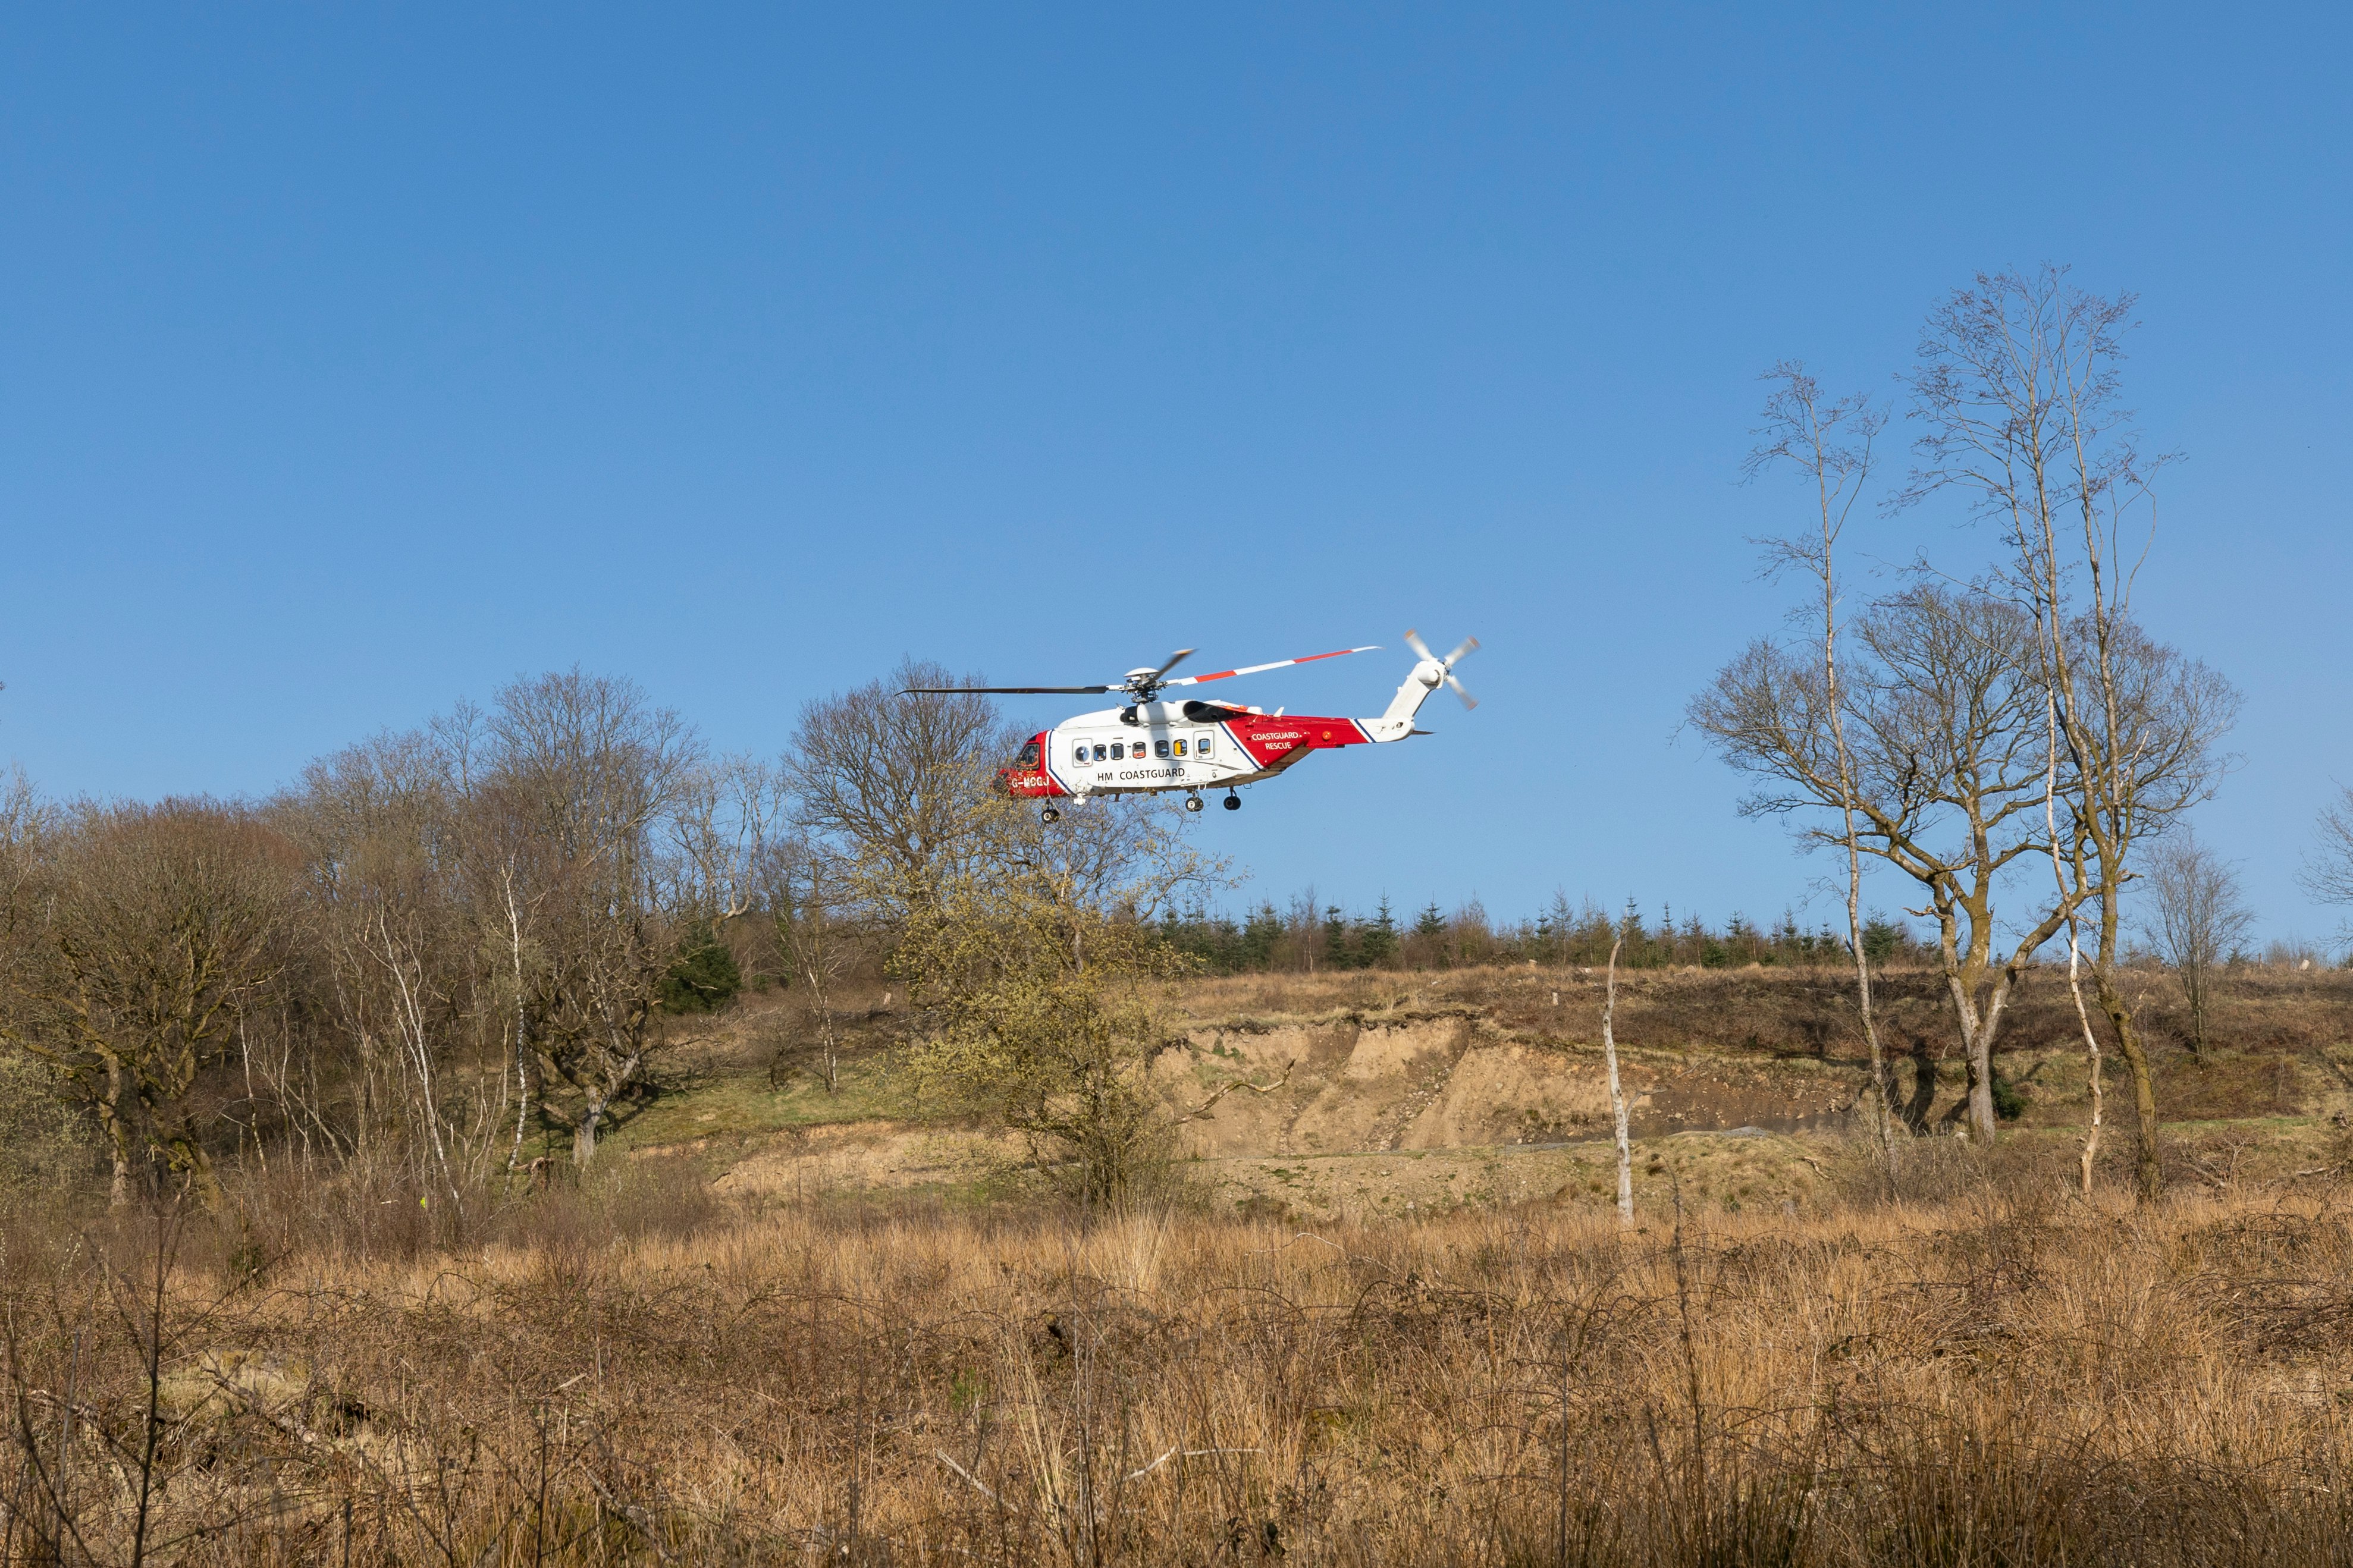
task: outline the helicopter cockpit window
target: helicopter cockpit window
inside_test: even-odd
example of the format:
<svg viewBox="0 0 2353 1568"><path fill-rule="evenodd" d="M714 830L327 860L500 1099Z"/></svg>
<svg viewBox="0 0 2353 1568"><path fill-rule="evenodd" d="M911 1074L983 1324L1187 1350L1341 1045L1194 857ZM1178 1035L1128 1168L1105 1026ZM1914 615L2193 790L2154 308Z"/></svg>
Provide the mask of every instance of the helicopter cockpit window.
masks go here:
<svg viewBox="0 0 2353 1568"><path fill-rule="evenodd" d="M1040 754L1038 743L1034 739L1025 744L1015 759L1013 765L1018 768L1029 769L1038 766Z"/></svg>

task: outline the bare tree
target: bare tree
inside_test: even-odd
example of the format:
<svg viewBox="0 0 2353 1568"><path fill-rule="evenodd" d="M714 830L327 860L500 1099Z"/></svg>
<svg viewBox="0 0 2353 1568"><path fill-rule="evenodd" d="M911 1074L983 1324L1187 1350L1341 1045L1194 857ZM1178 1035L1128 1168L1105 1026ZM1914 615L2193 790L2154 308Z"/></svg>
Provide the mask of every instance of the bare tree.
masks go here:
<svg viewBox="0 0 2353 1568"><path fill-rule="evenodd" d="M2063 268L1984 274L1931 311L1909 382L1923 434L1915 446L1921 459L1901 500L1910 505L1948 488L1963 494L1975 512L1997 521L2011 555L2005 584L2035 617L2042 668L2069 763L2063 780L2076 847L2069 867L2076 892L2094 908L2094 989L2132 1075L2137 1112L2136 1170L2141 1199L2153 1202L2161 1182L2153 1075L2119 976L2122 900L2137 844L2211 794L2223 764L2213 747L2235 718L2237 694L2215 673L2153 642L2131 622L2133 583L2154 539L2154 477L2168 458L2143 451L2122 396L2123 336L2131 324L2132 296L2099 297L2069 285Z"/></svg>
<svg viewBox="0 0 2353 1568"><path fill-rule="evenodd" d="M323 1009L348 1052L356 1093L348 1136L357 1153L406 1163L413 1177L459 1201L470 1158L488 1156L488 1120L458 1112L451 1103L454 1070L472 1042L484 976L469 910L460 795L451 757L430 732L381 735L310 764L301 786L273 802L272 819L302 849L306 879L305 924L322 967ZM271 1076L280 1099L333 1142L343 1135L281 1072Z"/></svg>
<svg viewBox="0 0 2353 1568"><path fill-rule="evenodd" d="M783 869L774 913L780 943L795 977L805 986L809 1014L817 1033L822 1079L829 1096L839 1091L840 1035L835 1007L836 987L855 956L842 903L845 881L824 853L803 846ZM776 1082L777 1066L772 1062L769 1074L772 1086Z"/></svg>
<svg viewBox="0 0 2353 1568"><path fill-rule="evenodd" d="M2058 823L2059 760L2061 754L2056 700L2047 687L2044 693L2046 767L2043 800L2048 850L2056 898L2064 910L2068 956L2066 974L2070 994L2085 1047L2089 1118L2079 1157L2081 1194L2087 1202L2093 1197L2095 1169L2105 1131L2105 1093L2103 1053L2084 1000L2082 979L2083 961L2080 923L2081 899L2073 895L2082 880L2080 873L2071 880Z"/></svg>
<svg viewBox="0 0 2353 1568"><path fill-rule="evenodd" d="M808 705L782 764L795 826L833 869L828 905L839 912L854 903L887 925L950 884L1015 889L1043 874L1072 905L1119 909L1134 919L1154 919L1184 895L1229 884L1227 863L1187 844L1194 823L1171 797L1111 795L1082 800L1050 825L998 787L997 773L1020 742L991 700L976 692L907 689L955 687L955 679L937 665L908 662L884 680Z"/></svg>
<svg viewBox="0 0 2353 1568"><path fill-rule="evenodd" d="M574 1125L574 1162L588 1164L613 1100L638 1085L650 1053L665 1041L659 993L696 910L677 909L663 894L680 885L679 872L661 859L659 835L691 791L704 758L699 741L674 712L652 706L633 683L575 670L516 681L501 690L486 725L483 788L506 802L535 845L541 963L533 1048L546 1079L567 1084L579 1100Z"/></svg>
<svg viewBox="0 0 2353 1568"><path fill-rule="evenodd" d="M1763 377L1774 387L1766 402L1759 442L1744 463L1744 475L1752 480L1773 468L1792 464L1810 481L1815 491L1817 527L1809 533L1767 542L1768 559L1777 570L1797 569L1814 579L1820 593L1823 706L1828 718L1847 872L1846 910L1850 951L1855 968L1860 1020L1867 1042L1872 1085L1872 1122L1881 1145L1891 1196L1896 1181L1892 1088L1873 1013L1869 964L1863 943L1861 900L1862 852L1856 823L1855 771L1847 739L1838 667L1839 625L1835 548L1873 471L1874 441L1886 419L1863 395L1828 400L1817 381L1797 362L1783 361Z"/></svg>
<svg viewBox="0 0 2353 1568"><path fill-rule="evenodd" d="M37 894L15 970L7 1024L11 1037L50 1065L100 1124L112 1156L112 1206L129 1205L157 1159L214 1198L211 1158L186 1097L202 1072L223 1054L243 1013L257 1004L278 973L293 866L287 847L245 811L198 800L153 805L81 806L41 839L30 874Z"/></svg>
<svg viewBox="0 0 2353 1568"><path fill-rule="evenodd" d="M2325 901L2339 904L2353 904L2353 786L2340 786L2338 798L2320 813L2317 821L2317 842L2306 858L2300 879L2310 893Z"/></svg>
<svg viewBox="0 0 2353 1568"><path fill-rule="evenodd" d="M1914 880L1926 902L1913 912L1936 921L1940 964L1968 1068L1968 1125L1980 1140L1993 1139L1992 1049L2020 975L2064 920L2064 900L2017 923L2015 942L2005 942L1995 902L2019 858L2038 849L2046 757L2033 624L2015 605L1981 595L1926 583L1876 604L1853 627L1861 656L1852 658L1835 706L1848 742L1844 773L1825 666L1767 640L1753 645L1690 704L1689 718L1731 764L1760 781L1742 807L1747 815L1805 814L1799 833L1810 842L1846 847L1846 809L1854 813L1853 844Z"/></svg>
<svg viewBox="0 0 2353 1568"><path fill-rule="evenodd" d="M2193 1055L2204 1060L2212 976L2230 953L2242 946L2253 924L2253 914L2243 904L2237 871L2199 841L2187 826L2156 844L2150 856L2143 929L2150 943L2173 971L2190 1013Z"/></svg>
<svg viewBox="0 0 2353 1568"><path fill-rule="evenodd" d="M908 687L952 687L956 679L938 665L907 661L882 680L807 705L783 763L793 800L796 825L847 864L859 868L873 896L894 910L924 897L962 872L1018 813L995 784L995 773L1017 744L993 701L978 693L944 692L902 695Z"/></svg>
<svg viewBox="0 0 2353 1568"><path fill-rule="evenodd" d="M724 756L699 763L681 773L675 804L669 815L668 901L677 908L701 910L715 930L749 912L760 895L758 884L784 815L781 773L776 767L746 756Z"/></svg>

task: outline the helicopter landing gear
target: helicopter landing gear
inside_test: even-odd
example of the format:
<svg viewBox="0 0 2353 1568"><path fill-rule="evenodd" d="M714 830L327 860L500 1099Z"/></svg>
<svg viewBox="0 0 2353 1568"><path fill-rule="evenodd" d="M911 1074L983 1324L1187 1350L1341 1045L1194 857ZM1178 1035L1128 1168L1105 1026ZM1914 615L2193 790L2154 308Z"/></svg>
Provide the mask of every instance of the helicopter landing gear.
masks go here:
<svg viewBox="0 0 2353 1568"><path fill-rule="evenodd" d="M1059 810L1050 806L1041 808L1040 815L1040 819L1042 823L1050 825L1059 821L1060 814Z"/></svg>
<svg viewBox="0 0 2353 1568"><path fill-rule="evenodd" d="M1188 794L1183 807L1189 813L1199 813L1203 808L1203 804L1198 794Z"/></svg>
<svg viewBox="0 0 2353 1568"><path fill-rule="evenodd" d="M1237 794L1229 792L1223 803L1224 809L1231 811L1240 809L1241 804Z"/></svg>

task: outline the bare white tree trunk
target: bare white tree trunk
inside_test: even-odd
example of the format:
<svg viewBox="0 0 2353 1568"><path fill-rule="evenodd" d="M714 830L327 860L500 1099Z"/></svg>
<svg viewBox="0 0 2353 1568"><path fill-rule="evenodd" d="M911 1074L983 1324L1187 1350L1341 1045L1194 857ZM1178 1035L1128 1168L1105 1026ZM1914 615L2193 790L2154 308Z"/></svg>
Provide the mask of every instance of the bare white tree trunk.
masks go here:
<svg viewBox="0 0 2353 1568"><path fill-rule="evenodd" d="M1823 657L1826 698L1836 754L1843 836L1849 871L1846 901L1851 952L1856 969L1860 1018L1868 1047L1872 1089L1871 1121L1880 1143L1890 1199L1897 1194L1897 1169L1890 1089L1884 1052L1875 1026L1871 983L1861 918L1861 850L1855 818L1853 768L1846 739L1836 660L1837 624L1832 550L1839 530L1832 518L1831 495L1824 490L1820 564L1823 598Z"/></svg>
<svg viewBox="0 0 2353 1568"><path fill-rule="evenodd" d="M503 881L510 931L515 1016L513 1064L517 1081L518 1106L517 1118L507 1165L510 1180L516 1171L533 1109L529 1037L529 1009L523 967L523 947L514 881L514 868L512 858L504 870Z"/></svg>
<svg viewBox="0 0 2353 1568"><path fill-rule="evenodd" d="M1609 1094L1613 1111L1617 1163L1617 1202L1621 1226L1630 1227L1634 1221L1628 1105L1622 1087L1614 1035L1615 972L1623 940L1622 935L1614 941L1609 960L1602 1032Z"/></svg>
<svg viewBox="0 0 2353 1568"><path fill-rule="evenodd" d="M1783 564L1800 563L1817 578L1821 595L1823 694L1834 751L1837 792L1849 871L1846 902L1851 952L1856 968L1860 1016L1868 1047L1872 1085L1871 1123L1880 1142L1890 1198L1896 1193L1896 1156L1887 1064L1876 1026L1861 917L1861 846L1857 828L1854 768L1846 735L1837 660L1838 625L1834 550L1845 521L1867 484L1873 468L1873 444L1885 419L1862 395L1826 402L1818 383L1797 363L1784 361L1764 378L1780 384L1765 405L1767 442L1752 451L1745 467L1751 479L1777 461L1793 461L1816 482L1820 542L1789 540L1768 545L1771 556Z"/></svg>
<svg viewBox="0 0 2353 1568"><path fill-rule="evenodd" d="M423 963L393 936L384 917L379 914L376 925L383 950L376 955L394 984L396 1004L395 1018L406 1064L415 1070L417 1081L417 1105L426 1127L434 1158L453 1205L461 1201L450 1165L438 1102L439 1092L433 1082L430 1030L420 997L425 982Z"/></svg>
<svg viewBox="0 0 2353 1568"><path fill-rule="evenodd" d="M2103 1057L2094 1028L2091 1026L2081 984L2081 948L2076 900L2071 897L2058 843L2055 816L2058 751L2056 695L2046 692L2046 711L2050 733L2049 758L2045 798L2046 826L2058 897L2067 909L2068 984L2086 1045L2091 1120L2080 1152L2080 1191L2087 1200L2092 1196L2094 1168L2101 1143L2104 1118Z"/></svg>
<svg viewBox="0 0 2353 1568"><path fill-rule="evenodd" d="M821 862L812 860L807 870L807 900L796 909L791 880L786 883L786 907L782 913L782 932L790 958L807 986L818 1034L826 1090L829 1096L839 1091L839 1040L832 1002L834 982L839 977L846 957L831 924L831 907ZM770 1078L773 1086L776 1075L772 1065Z"/></svg>

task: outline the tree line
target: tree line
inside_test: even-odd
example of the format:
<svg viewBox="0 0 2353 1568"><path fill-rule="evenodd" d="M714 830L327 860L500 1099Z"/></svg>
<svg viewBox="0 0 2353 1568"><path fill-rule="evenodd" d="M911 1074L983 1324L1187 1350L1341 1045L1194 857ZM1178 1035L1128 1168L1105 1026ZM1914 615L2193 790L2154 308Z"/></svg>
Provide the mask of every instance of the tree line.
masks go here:
<svg viewBox="0 0 2353 1568"><path fill-rule="evenodd" d="M1690 914L1678 922L1670 904L1653 921L1631 900L1614 916L1588 898L1573 904L1559 893L1541 914L1507 922L1494 921L1476 899L1448 911L1433 901L1406 920L1384 898L1369 915L1318 900L1312 888L1281 906L1264 900L1239 917L1197 904L1164 914L1160 928L1166 940L1208 973L1224 974L1381 970L1430 971L1506 964L1593 967L1607 963L1614 947L1627 968L1788 966L1844 962L1846 939L1827 924L1806 927L1789 909L1772 925L1760 925L1736 912L1719 926ZM1929 955L1908 925L1875 911L1862 922L1863 948L1873 963L1918 963Z"/></svg>
<svg viewBox="0 0 2353 1568"><path fill-rule="evenodd" d="M587 1166L617 1105L644 1093L660 1057L697 1038L747 979L806 987L833 1075L833 992L861 964L887 962L911 984L940 1043L965 1037L970 1007L1055 987L1121 1019L1097 1056L1098 1100L1150 1039L1112 990L1166 971L1154 922L1174 893L1222 874L1186 849L1165 811L1128 802L1050 832L990 785L1011 737L984 697L898 698L905 684L951 684L943 670L911 666L892 679L808 705L784 755L770 761L716 754L683 720L626 680L570 671L523 679L411 731L384 734L316 761L287 787L261 800L44 801L20 775L0 803L0 1032L11 1096L46 1099L95 1142L113 1204L183 1190L217 1201L224 1162L290 1163L312 1174L357 1173L434 1201L462 1205L510 1188L557 1156ZM931 1079L1042 1128L1040 1107L1086 1076L1080 1061L1046 1087L988 1076L943 1043L917 1062Z"/></svg>

